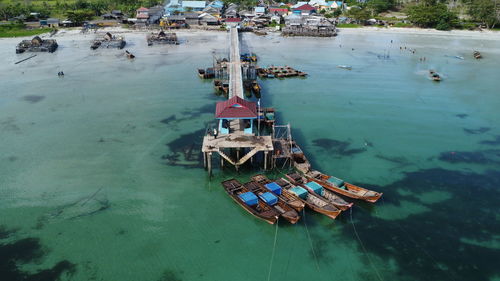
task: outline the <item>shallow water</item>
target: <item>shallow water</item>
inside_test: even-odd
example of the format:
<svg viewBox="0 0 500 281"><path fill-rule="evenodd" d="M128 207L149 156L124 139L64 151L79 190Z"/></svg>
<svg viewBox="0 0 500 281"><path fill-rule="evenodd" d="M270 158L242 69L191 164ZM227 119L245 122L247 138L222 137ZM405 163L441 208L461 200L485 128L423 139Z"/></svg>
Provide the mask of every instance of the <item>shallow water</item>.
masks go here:
<svg viewBox="0 0 500 281"><path fill-rule="evenodd" d="M0 267L12 281L38 277L52 280L144 280L498 280L500 276L496 263L500 258L500 227L498 211L500 172L498 70L500 52L498 40L416 35L342 33L335 39L263 37L243 34L243 49L259 54L259 65L289 65L309 73L307 79L263 80L262 104L279 109L279 123L291 123L293 135L305 151L316 169L385 193L377 205L357 202L351 213L345 212L335 221L307 210L299 224L292 227L281 221L276 228L252 217L225 195L219 181L235 176L244 181L259 171L216 171L211 181L201 167L170 165L169 157L200 141L199 137L213 117L216 100L211 83L199 81L195 68L211 66L213 53L226 54L227 33L179 33L185 45L147 47L143 34L124 34L136 59L129 62L120 50L89 50L91 35L57 37L60 48L55 54L43 54L17 65L13 63L28 55L14 55L15 39L0 39L0 55L7 60L1 67L0 118ZM445 76L441 83L431 82L425 74L430 67ZM472 60L471 51L478 48L486 59ZM351 72L335 66L352 65ZM66 75L62 79L55 74L62 70Z"/></svg>

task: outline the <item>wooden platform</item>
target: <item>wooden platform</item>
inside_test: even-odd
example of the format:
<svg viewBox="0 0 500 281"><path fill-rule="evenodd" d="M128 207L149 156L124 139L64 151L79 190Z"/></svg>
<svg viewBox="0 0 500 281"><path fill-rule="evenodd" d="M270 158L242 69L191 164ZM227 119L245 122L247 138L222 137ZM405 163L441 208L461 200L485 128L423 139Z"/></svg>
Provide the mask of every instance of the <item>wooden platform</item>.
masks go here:
<svg viewBox="0 0 500 281"><path fill-rule="evenodd" d="M232 134L227 135L223 135L216 138L213 136L205 136L203 140L202 152L219 152L219 149L232 148L249 148L256 149L260 151L273 151L273 142L271 136L258 136L250 135Z"/></svg>

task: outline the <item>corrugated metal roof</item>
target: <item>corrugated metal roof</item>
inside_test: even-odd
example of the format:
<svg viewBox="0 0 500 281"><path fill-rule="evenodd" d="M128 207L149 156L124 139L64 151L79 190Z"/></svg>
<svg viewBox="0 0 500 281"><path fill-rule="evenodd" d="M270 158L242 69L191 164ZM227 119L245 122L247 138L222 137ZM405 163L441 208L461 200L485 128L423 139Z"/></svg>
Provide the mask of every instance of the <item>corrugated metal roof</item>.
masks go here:
<svg viewBox="0 0 500 281"><path fill-rule="evenodd" d="M204 1L183 1L182 3L182 7L188 8L205 8L206 6L206 2Z"/></svg>
<svg viewBox="0 0 500 281"><path fill-rule="evenodd" d="M225 101L219 102L216 105L216 111L215 118L257 118L256 104L253 102L247 101L235 95L234 97Z"/></svg>

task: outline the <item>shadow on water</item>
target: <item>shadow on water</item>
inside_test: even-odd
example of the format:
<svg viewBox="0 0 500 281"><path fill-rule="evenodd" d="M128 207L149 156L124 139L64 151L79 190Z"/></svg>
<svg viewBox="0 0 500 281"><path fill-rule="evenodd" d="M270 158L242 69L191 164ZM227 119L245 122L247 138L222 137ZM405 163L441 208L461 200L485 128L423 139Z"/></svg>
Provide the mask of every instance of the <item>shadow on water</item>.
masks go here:
<svg viewBox="0 0 500 281"><path fill-rule="evenodd" d="M352 142L336 140L337 139L323 138L313 140L314 145L321 148L334 155L339 155L340 157L345 156L350 156L364 152L368 149L364 148L350 148ZM374 145L371 142L370 145Z"/></svg>
<svg viewBox="0 0 500 281"><path fill-rule="evenodd" d="M481 128L473 129L463 128L464 132L468 134L482 134L487 132L491 130L491 128L487 127L479 127Z"/></svg>
<svg viewBox="0 0 500 281"><path fill-rule="evenodd" d="M46 96L34 95L27 95L22 97L23 100L31 103L36 103L42 101L45 97Z"/></svg>
<svg viewBox="0 0 500 281"><path fill-rule="evenodd" d="M158 281L182 281L182 279L180 278L178 273L172 270L165 270L162 275Z"/></svg>
<svg viewBox="0 0 500 281"><path fill-rule="evenodd" d="M484 140L479 142L480 144L491 145L500 145L500 135L497 135L494 140Z"/></svg>
<svg viewBox="0 0 500 281"><path fill-rule="evenodd" d="M496 164L500 163L500 150L496 149L491 150L473 151L472 152L466 151L447 151L440 154L438 158L439 160L451 163L461 163L484 164Z"/></svg>
<svg viewBox="0 0 500 281"><path fill-rule="evenodd" d="M19 266L25 264L30 264L39 262L42 257L46 254L42 249L39 239L35 238L25 238L9 243L4 243L0 241L0 274L2 280L15 281L49 281L58 280L64 275L71 276L75 273L76 269L75 265L66 260L60 261L51 268L47 269L43 269L33 273L20 270ZM0 227L0 240L2 240L10 236L15 231L7 231L4 227Z"/></svg>
<svg viewBox="0 0 500 281"><path fill-rule="evenodd" d="M202 139L206 129L201 129L194 132L186 134L181 135L176 139L166 144L170 148L171 153L162 156L162 159L165 160L167 165L176 166L182 166L188 168L201 168L203 164L202 163L202 155L201 151Z"/></svg>
<svg viewBox="0 0 500 281"><path fill-rule="evenodd" d="M492 245L500 227L496 216L498 208L497 203L500 193L497 187L500 183L500 171L492 171L482 174L468 173L439 169L428 169L406 174L404 178L383 188L384 198L376 204L383 206L388 203L397 206L399 202L410 201L423 205L431 211L413 214L401 219L383 219L376 216L356 216L356 228L367 251L383 260L396 260L399 273L413 280L469 280L486 281L498 274L497 263L500 258L500 252ZM440 192L451 194L450 198L430 203L422 200L421 195L430 192ZM356 237L352 228L342 228L343 234L349 238ZM403 187L412 192L408 194L398 193L397 189ZM381 190L381 187L371 186L374 190Z"/></svg>

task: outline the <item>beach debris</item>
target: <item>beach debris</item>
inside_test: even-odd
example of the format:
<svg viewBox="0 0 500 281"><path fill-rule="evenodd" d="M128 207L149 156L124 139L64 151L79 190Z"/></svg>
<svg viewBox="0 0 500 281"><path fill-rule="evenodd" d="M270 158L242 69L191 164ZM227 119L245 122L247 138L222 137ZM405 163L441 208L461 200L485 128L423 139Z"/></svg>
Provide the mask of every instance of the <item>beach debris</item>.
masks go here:
<svg viewBox="0 0 500 281"><path fill-rule="evenodd" d="M23 40L17 45L16 49L16 53L24 53L25 51L32 52L51 52L49 53L55 52L58 47L56 40L52 39L48 39L42 40L39 36L35 36L33 39L29 40Z"/></svg>
<svg viewBox="0 0 500 281"><path fill-rule="evenodd" d="M19 61L15 62L15 64L18 64L25 61L37 56L38 55L33 55L29 57Z"/></svg>

